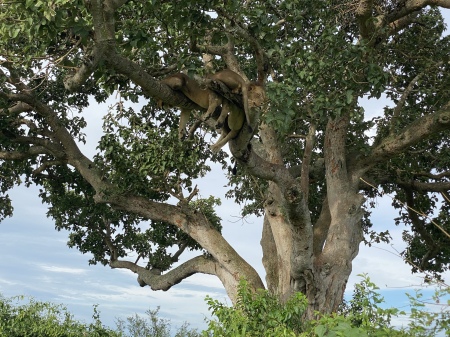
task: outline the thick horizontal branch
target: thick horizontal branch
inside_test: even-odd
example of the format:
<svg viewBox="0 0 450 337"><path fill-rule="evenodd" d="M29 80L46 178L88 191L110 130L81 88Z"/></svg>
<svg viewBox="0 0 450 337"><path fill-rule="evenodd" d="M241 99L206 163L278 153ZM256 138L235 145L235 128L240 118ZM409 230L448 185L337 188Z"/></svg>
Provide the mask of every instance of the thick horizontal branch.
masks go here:
<svg viewBox="0 0 450 337"><path fill-rule="evenodd" d="M403 6L399 6L397 9L392 12L382 16L378 17L378 28L380 28L387 24L392 23L408 16L418 11L419 11L427 6L437 6L445 8L450 8L450 0L408 0L403 2Z"/></svg>
<svg viewBox="0 0 450 337"><path fill-rule="evenodd" d="M371 40L373 36L378 34L384 27L389 26L390 28L388 34L390 35L412 23L414 19L420 12L424 8L428 6L437 6L445 8L450 8L450 0L408 0L399 2L399 6L392 11L391 12L372 17L374 4L373 0L360 0L355 13L360 32L362 37L367 40ZM371 42L375 42L374 38Z"/></svg>
<svg viewBox="0 0 450 337"><path fill-rule="evenodd" d="M433 179L439 179L446 178L450 178L450 172L448 171L444 171L446 172L443 172L435 174L428 172L415 172L412 174L416 176L427 177Z"/></svg>
<svg viewBox="0 0 450 337"><path fill-rule="evenodd" d="M292 184L294 179L290 172L287 168L280 164L275 164L268 161L259 156L256 152L246 149L245 154L242 153L244 149L232 149L235 151L232 151L233 155L245 165L250 173L254 176L265 180L269 180L274 182L281 186L285 186L288 184Z"/></svg>
<svg viewBox="0 0 450 337"><path fill-rule="evenodd" d="M104 193L96 195L96 202L108 202L115 207L144 217L152 220L168 222L174 225L180 229L201 245L227 272L239 279L240 277L249 278L256 284L260 284L262 289L264 287L262 282L253 267L246 262L225 239L217 229L213 227L206 217L200 213L184 207L155 202L138 196L130 195L111 195L109 190Z"/></svg>
<svg viewBox="0 0 450 337"><path fill-rule="evenodd" d="M371 154L363 159L358 163L355 166L363 170L367 170L379 163L387 160L396 156L417 143L442 131L450 129L450 104L443 109L437 112L419 118L404 129L399 131L396 135L392 135L383 140L381 144L377 146L372 150Z"/></svg>
<svg viewBox="0 0 450 337"><path fill-rule="evenodd" d="M149 96L163 101L167 103L171 106L175 106L193 110L193 109L200 110L204 110L190 100L183 94L179 91L173 90L169 87L147 73L142 67L126 58L123 57L118 54L113 49L108 53L107 65L119 73L126 76L137 85L141 87L144 93Z"/></svg>
<svg viewBox="0 0 450 337"><path fill-rule="evenodd" d="M164 274L160 274L160 272L146 269L131 262L127 261L114 260L110 262L111 268L121 268L128 269L137 274L138 274L138 281L141 286L149 285L152 290L160 290L167 291L173 286L192 275L199 273L214 275L216 275L216 271L218 267L217 263L210 258L201 255L187 261Z"/></svg>
<svg viewBox="0 0 450 337"><path fill-rule="evenodd" d="M400 181L395 182L400 186L404 188L408 188L415 191L422 192L446 192L450 190L450 182L431 182L429 183L413 181L410 182Z"/></svg>
<svg viewBox="0 0 450 337"><path fill-rule="evenodd" d="M428 182L413 180L404 180L396 175L394 170L390 170L387 172L378 168L375 172L371 171L360 180L359 187L360 190L370 190L377 189L381 186L387 185L391 186L392 184L400 186L402 188L408 188L418 192L431 192L442 193L450 190L450 181L448 181L448 172L442 174L436 175L424 172L419 174L412 172L412 175L418 177L425 177L436 180L439 179L444 179L441 181Z"/></svg>

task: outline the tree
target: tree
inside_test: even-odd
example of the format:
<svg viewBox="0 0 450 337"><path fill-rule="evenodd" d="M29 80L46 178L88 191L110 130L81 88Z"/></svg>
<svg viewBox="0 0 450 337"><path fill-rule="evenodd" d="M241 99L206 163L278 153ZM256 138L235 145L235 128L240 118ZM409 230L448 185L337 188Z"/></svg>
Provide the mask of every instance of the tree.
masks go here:
<svg viewBox="0 0 450 337"><path fill-rule="evenodd" d="M326 313L337 310L360 243L389 239L388 232L376 233L371 229L370 211L379 192L395 193L394 207L399 208L398 222L410 226L404 237L409 245L404 254L415 270L427 270L437 275L449 268L449 218L450 42L438 7L450 8L449 0L349 1L168 1L82 0L18 1L0 2L1 106L0 120L2 217L13 214L7 191L22 181L40 186L40 198L49 205L49 216L53 217L57 228L70 230L69 245L94 255L89 263L102 263L113 268L126 268L137 274L139 284L155 290L166 290L197 272L218 276L233 302L236 298L239 281L244 278L252 290L265 287L259 275L220 234L221 223L213 208L220 201L212 197L201 200L191 182L209 170L209 161L222 163L226 170L227 153L212 154L201 130L191 140L179 141L177 134L178 114L175 109L162 110L159 105L199 110L192 118L200 118L202 110L180 92L161 83L161 79L182 69L192 77L227 67L245 78L264 82L268 101L261 107L251 107L253 132L246 127L228 144L239 174L229 176L231 198L246 205L243 213L263 216L262 243L267 289L284 301L295 292L305 293L309 303L306 316L312 319L315 310ZM84 140L85 121L78 113L118 91L121 103L104 115L104 131L95 158L87 158L76 145ZM360 98L376 99L383 95L392 101L392 107L385 107L383 115L366 119ZM200 251L198 256L173 266L187 249ZM203 123L203 129L214 134L214 120ZM217 92L229 98L233 95L219 87ZM129 103L141 103L138 112ZM140 258L130 261L130 253Z"/></svg>

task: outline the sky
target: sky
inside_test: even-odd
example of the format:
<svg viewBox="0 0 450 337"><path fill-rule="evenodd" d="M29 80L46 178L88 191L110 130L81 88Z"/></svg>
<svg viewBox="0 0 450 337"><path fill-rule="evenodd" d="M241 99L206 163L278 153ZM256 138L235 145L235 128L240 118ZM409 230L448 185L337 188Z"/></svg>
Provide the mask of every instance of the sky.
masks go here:
<svg viewBox="0 0 450 337"><path fill-rule="evenodd" d="M14 209L14 216L0 223L0 294L7 297L19 295L33 296L37 300L63 304L80 320L90 322L93 314L93 305L99 304L102 323L114 327L115 317L125 318L135 313L143 314L148 310L160 307L160 316L171 320L172 326L179 326L186 321L193 327L201 329L206 327L205 318L210 316L204 299L206 295L230 304L220 281L213 276L198 274L187 279L166 292L154 292L148 287L141 288L136 281L136 275L129 271L118 269L114 270L100 265L88 266L89 257L66 245L68 232L55 230L53 221L46 217L47 207L41 203L36 188L19 186L10 191ZM378 244L369 248L361 244L359 254L353 262L353 269L346 292L346 298L351 296L354 284L362 279L357 275L365 273L378 286L388 305L408 310L405 292L420 287L424 275L411 274L410 269L397 254L405 248L400 236L405 227L393 225L397 212L390 206L392 201L388 195L377 200L378 207L372 211L372 219L375 231L388 228L394 240L391 244ZM224 236L231 244L259 273L263 280L265 275L261 260L262 254L260 245L262 218L251 217L243 220L240 216L240 206L224 198L226 179L220 167L216 165L205 178L198 182L201 196L215 195L222 198L222 205L216 210L222 219ZM87 144L80 147L88 157L92 157L101 131L101 118L107 110L107 106L115 103L113 98L107 104L91 106L84 115L87 121ZM381 100L368 102L365 107L369 117L380 113L387 102ZM450 273L445 273L444 279L450 283ZM445 15L450 18L448 9Z"/></svg>

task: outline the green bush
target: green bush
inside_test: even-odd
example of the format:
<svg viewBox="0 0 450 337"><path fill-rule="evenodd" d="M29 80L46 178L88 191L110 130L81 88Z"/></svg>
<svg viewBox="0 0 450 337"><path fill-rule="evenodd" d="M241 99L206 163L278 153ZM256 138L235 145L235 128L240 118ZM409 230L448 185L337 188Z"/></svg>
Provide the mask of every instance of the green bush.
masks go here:
<svg viewBox="0 0 450 337"><path fill-rule="evenodd" d="M124 337L171 337L171 331L170 320L158 317L159 307L154 310L150 310L146 311L147 317L142 317L136 314L132 316L127 317L126 320L120 319L116 319L117 331ZM184 323L175 333L174 337L201 337L201 334L194 329L190 329L188 323Z"/></svg>
<svg viewBox="0 0 450 337"><path fill-rule="evenodd" d="M271 337L285 337L296 336L303 330L302 317L307 305L306 297L300 292L283 304L279 301L277 297L272 295L267 291L262 290L255 293L251 291L245 281L241 281L238 291L238 300L235 307L228 307L218 301L208 297L206 299L212 314L216 316L218 320L209 320L208 331L204 331L204 336L231 337L247 336L250 337L258 336Z"/></svg>
<svg viewBox="0 0 450 337"><path fill-rule="evenodd" d="M281 303L278 298L267 291L252 292L245 281L240 282L237 304L233 307L229 307L210 297L205 298L215 319L208 322L208 329L200 333L190 328L186 322L172 335L169 320L158 317L159 309L147 311L147 316L142 317L136 314L125 319L116 319L117 330L109 329L101 324L99 313L94 305L93 322L86 324L76 321L64 306L43 302L38 302L31 298L27 304L19 304L25 300L23 296L6 299L0 295L0 337L70 337L74 336L99 337L234 337L425 337L450 336L450 288L445 286L438 287L433 297L425 300L421 291L417 291L414 296L408 295L410 303L408 313L395 308L382 308L384 301L375 284L366 275L362 275L362 281L355 286L355 291L352 299L342 305L338 313L330 315L317 315L318 319L313 321L305 321L303 317L307 306L306 297L300 293L296 294L285 303ZM408 325L399 329L392 326L392 317L408 317ZM439 312L427 311L426 305L431 302L440 304L441 308Z"/></svg>
<svg viewBox="0 0 450 337"><path fill-rule="evenodd" d="M138 315L130 316L125 320L121 319L116 319L116 324L117 328L114 330L103 326L100 320L100 316L96 306L94 305L93 322L89 324L81 323L75 320L72 314L70 314L64 306L52 304L47 302L39 302L29 297L27 304L19 304L25 300L25 296L19 296L7 299L0 295L0 337L117 337L199 337L202 335L196 330L190 329L188 324L184 323L172 336L169 320L158 317L159 308L147 311L147 316L143 317Z"/></svg>
<svg viewBox="0 0 450 337"><path fill-rule="evenodd" d="M415 296L408 295L410 302L410 313L394 308L382 308L385 299L378 293L378 287L365 275L360 275L362 280L355 288L354 297L347 303L343 303L338 313L330 315L317 314L318 319L313 321L306 321L302 318L308 303L302 294L297 294L284 304L280 303L277 298L266 291L259 291L255 293L249 290L246 282L241 282L238 293L238 300L235 307L228 307L216 300L206 297L209 307L216 319L209 321L208 329L203 332L203 336L222 337L430 337L446 335L450 337L450 300L444 301L450 293L449 287L438 288L433 298L435 303L444 303L440 312L432 312L425 310L425 306L421 292L417 292ZM392 326L392 317L408 317L408 323L407 327L397 328Z"/></svg>
<svg viewBox="0 0 450 337"><path fill-rule="evenodd" d="M27 304L18 304L24 300L24 296L18 296L11 299L7 299L0 295L0 336L15 337L77 337L81 336L94 337L120 337L121 335L103 326L99 319L99 313L94 305L94 322L89 324L84 324L74 320L73 315L70 314L64 306L56 305L46 302L38 302L31 298Z"/></svg>

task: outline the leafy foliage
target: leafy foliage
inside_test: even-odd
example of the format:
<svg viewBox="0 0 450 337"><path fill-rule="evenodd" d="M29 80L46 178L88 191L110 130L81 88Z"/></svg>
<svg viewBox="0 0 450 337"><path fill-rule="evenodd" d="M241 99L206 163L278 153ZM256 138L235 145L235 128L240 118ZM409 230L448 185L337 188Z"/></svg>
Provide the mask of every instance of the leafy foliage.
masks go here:
<svg viewBox="0 0 450 337"><path fill-rule="evenodd" d="M68 312L66 308L60 305L59 306L46 302L38 302L31 298L27 304L17 304L24 300L24 296L19 296L10 300L0 296L0 335L11 337L35 336L70 337L80 336L97 337L119 337L123 335L103 326L100 320L99 313L94 306L93 322L89 324L82 323L74 319L73 315Z"/></svg>
<svg viewBox="0 0 450 337"><path fill-rule="evenodd" d="M106 327L101 323L100 316L97 306L94 305L93 322L88 324L75 320L74 316L62 305L57 305L47 302L41 302L37 301L32 298L27 299L23 296L19 296L9 299L0 296L0 336L17 337L73 337L77 336L96 337L199 337L201 335L194 329L190 329L189 324L185 323L177 329L174 335L171 332L170 320L158 317L159 308L145 312L149 316L143 317L136 314L125 319L118 318L116 321L116 329L111 329Z"/></svg>
<svg viewBox="0 0 450 337"><path fill-rule="evenodd" d="M323 337L336 337L340 336L353 337L382 337L386 336L399 337L431 337L438 336L443 332L448 336L450 332L449 328L450 320L450 288L441 286L435 293L432 299L436 304L442 303L442 310L435 312L428 310L424 301L422 291L417 291L414 295L406 294L410 302L410 313L402 311L398 308L384 308L384 299L378 292L379 288L373 283L367 275L359 275L362 279L360 283L356 284L352 299L348 302L343 302L338 313L330 315L322 315L318 313L317 319L306 321L303 315L306 305L306 300L303 295L298 294L288 300L285 304L281 304L277 298L266 291L255 293L250 292L245 282L240 283L238 304L233 307L229 307L207 296L207 301L211 311L217 320L210 320L208 329L204 332L204 336L215 336L230 337L239 336L252 337L256 336ZM401 317L408 317L408 325L400 328L392 325L393 320Z"/></svg>
<svg viewBox="0 0 450 337"><path fill-rule="evenodd" d="M190 329L188 323L184 323L173 335L171 332L170 320L161 318L158 315L159 311L159 307L156 309L146 311L147 316L143 317L136 314L128 317L124 320L120 318L116 319L117 331L120 335L124 337L128 336L133 337L168 337L172 336L177 337L199 337L202 335L195 330Z"/></svg>
<svg viewBox="0 0 450 337"><path fill-rule="evenodd" d="M302 330L303 326L303 321L302 316L306 308L306 298L299 292L283 305L278 298L267 291L262 290L255 293L249 289L248 285L245 281L241 281L239 287L237 304L233 307L228 307L208 296L206 300L213 315L217 317L218 321L210 320L209 323L208 332L215 336L264 336L269 337L290 336L294 336Z"/></svg>

